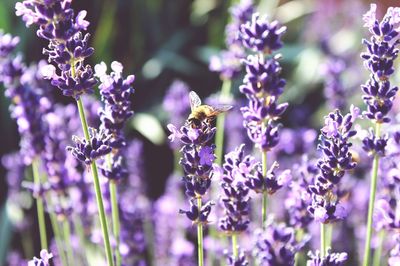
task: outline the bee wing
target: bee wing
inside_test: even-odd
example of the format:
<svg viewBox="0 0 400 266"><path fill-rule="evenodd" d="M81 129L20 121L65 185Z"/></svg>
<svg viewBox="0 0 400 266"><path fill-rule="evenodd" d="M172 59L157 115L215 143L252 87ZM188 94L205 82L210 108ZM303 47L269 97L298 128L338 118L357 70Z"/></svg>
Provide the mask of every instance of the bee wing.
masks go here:
<svg viewBox="0 0 400 266"><path fill-rule="evenodd" d="M195 111L193 110L201 105L201 100L199 96L193 91L190 91L189 96L190 101L191 111Z"/></svg>
<svg viewBox="0 0 400 266"><path fill-rule="evenodd" d="M213 107L214 110L213 113L218 114L229 111L229 110L233 108L233 106L231 105L221 105Z"/></svg>

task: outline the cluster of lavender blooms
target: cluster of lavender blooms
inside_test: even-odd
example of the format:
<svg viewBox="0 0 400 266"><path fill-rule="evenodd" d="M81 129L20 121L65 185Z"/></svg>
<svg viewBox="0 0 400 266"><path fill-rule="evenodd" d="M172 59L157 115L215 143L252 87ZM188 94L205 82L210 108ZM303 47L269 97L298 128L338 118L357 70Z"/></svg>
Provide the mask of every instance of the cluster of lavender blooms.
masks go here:
<svg viewBox="0 0 400 266"><path fill-rule="evenodd" d="M61 72L57 74L54 66L50 65L42 71L52 80L52 85L61 89L63 94L78 99L83 93L92 93L94 87L97 83L93 76L92 68L88 65L84 65L84 60L94 53L94 49L88 46L89 34L82 34L89 27L89 22L84 19L86 15L87 11L80 11L76 17L74 11L71 7L71 0L66 0L60 1L56 0L48 1L41 1L28 0L16 3L16 15L21 16L27 26L34 24L38 25L37 35L41 38L48 40L49 44L48 48L43 51L48 57L49 62L55 63Z"/></svg>
<svg viewBox="0 0 400 266"><path fill-rule="evenodd" d="M295 255L299 247L300 247L295 238L295 232L293 228L287 227L283 224L276 224L270 221L266 227L265 231L259 231L255 233L256 237L256 243L254 253L256 254L254 255L259 265L278 266L290 265L294 265L295 261Z"/></svg>
<svg viewBox="0 0 400 266"><path fill-rule="evenodd" d="M344 60L338 57L330 56L325 64L323 68L324 82L325 80L324 89L324 93L327 100L330 108L335 109L343 110L345 108L346 100L345 102L346 92L342 80L342 76L346 68L346 64Z"/></svg>
<svg viewBox="0 0 400 266"><path fill-rule="evenodd" d="M48 252L47 250L41 250L40 254L40 258L38 258L34 257L32 261L31 259L28 263L28 266L50 266L50 262L49 261L53 256L53 254Z"/></svg>
<svg viewBox="0 0 400 266"><path fill-rule="evenodd" d="M279 97L283 92L286 82L281 77L281 68L278 61L279 55L267 58L263 54L270 54L283 46L281 39L282 35L286 31L286 27L280 26L277 21L269 23L265 17L260 17L257 13L253 15L251 20L240 26L239 39L246 48L250 49L257 54L252 55L248 55L247 59L243 61L246 68L246 74L243 81L243 85L240 86L240 90L248 99L248 106L241 108L244 120L244 125L247 129L248 135L257 147L264 151L270 151L279 141L279 127L273 122L280 118L287 108L287 103L278 104Z"/></svg>
<svg viewBox="0 0 400 266"><path fill-rule="evenodd" d="M50 111L51 107L50 101L47 97L46 87L40 87L36 80L35 72L35 68L28 68L23 64L21 56L13 56L13 52L20 39L7 34L0 33L0 81L6 89L5 94L12 102L10 109L12 117L16 120L21 138L20 144L21 150L21 154L23 154L26 165L29 165L35 157L40 155L45 149L45 135L47 130L46 125L43 120L46 113ZM33 105L37 108L32 109Z"/></svg>
<svg viewBox="0 0 400 266"><path fill-rule="evenodd" d="M356 131L352 129L353 123L356 118L359 111L353 108L352 112L343 117L338 109L325 117L325 125L321 130L320 143L318 147L323 153L322 159L318 160L317 166L319 169L319 174L315 177L314 184L310 185L309 189L312 194L312 201L308 209L316 221L323 223L328 223L343 219L347 214L345 209L340 203L338 195L338 186L341 180L347 171L355 168L356 164L353 160L350 148L352 145L348 140L355 135Z"/></svg>
<svg viewBox="0 0 400 266"><path fill-rule="evenodd" d="M179 163L182 165L185 175L183 178L185 185L185 193L190 199L190 210L180 210L180 212L185 214L194 223L208 224L208 217L211 211L211 206L215 204L211 200L199 207L196 199L202 199L210 188L213 168L212 166L215 159L214 151L215 149L215 145L211 143L216 131L215 127L205 121L202 121L200 127L194 127L189 123L187 123L178 130L174 125L170 124L167 126L171 133L169 137L171 141L178 139L183 143L183 147L181 149L182 157Z"/></svg>
<svg viewBox="0 0 400 266"><path fill-rule="evenodd" d="M376 4L371 4L371 9L364 15L363 19L365 23L364 26L367 27L372 35L369 41L364 38L363 42L367 49L361 56L364 60L364 65L371 73L370 78L365 85L362 86L362 89L365 94L363 98L368 108L364 114L368 119L376 121L378 123L386 123L391 120L387 116L393 105L394 98L398 89L397 87L392 87L389 78L394 72L394 60L397 58L399 50L396 48L399 44L398 38L399 34L398 28L400 21L398 14L398 8L389 8L381 22L376 18Z"/></svg>
<svg viewBox="0 0 400 266"><path fill-rule="evenodd" d="M210 63L209 67L211 71L220 73L221 79L224 80L231 80L235 78L240 74L242 66L241 65L241 59L245 58L246 54L238 35L239 30L242 24L250 20L255 8L252 0L241 0L237 5L233 6L230 10L231 17L231 22L226 26L225 30L226 38L225 40L227 49L220 52L219 56L212 56L210 59Z"/></svg>
<svg viewBox="0 0 400 266"><path fill-rule="evenodd" d="M255 145L264 152L276 149L271 155L283 166L292 169L278 172L279 163L273 162L267 171L255 157L246 154L242 144L226 155L222 167L214 164L215 158L213 141L216 129L208 120L195 125L185 120L189 112L188 89L183 83L174 83L165 100L165 109L173 114L169 128L171 141L181 142L171 148L180 149L185 194L189 197L189 209L179 210L182 200L176 173L169 179L165 194L154 202L147 197L143 169L143 145L137 141L129 142L122 131L127 121L133 115L130 98L134 91L132 87L134 76L122 77L122 64L115 62L111 64L112 73L107 74L105 63L97 64L94 74L89 66L84 66L84 59L94 52L88 45L88 35L82 36L88 25L84 10L75 17L69 0L28 0L17 4L17 14L22 15L26 24L39 24L38 36L51 41L45 52L51 62L59 66L58 72L52 64L42 67L42 73L53 80L51 84L60 88L64 94L80 101L84 93L91 93L98 80L103 107L96 101L91 103L94 120L100 130L89 129L89 140L73 137L75 146L71 146L70 135L81 135L76 106L51 104L48 88L36 66L28 68L23 65L20 58L11 55L19 39L0 34L0 79L12 104L11 110L22 138L20 152L14 157L3 158L3 162L10 170L8 180L12 198L18 200L16 193L21 190L25 168L35 158L42 158L41 172L45 173L48 180L39 187L31 186L34 195L43 197L49 214L56 214L58 220L73 224L71 240L74 255L85 258L87 244L102 245L96 224L95 194L87 188L91 181L84 168L96 161L101 162L106 210L110 216L111 205L107 185L118 181L119 202L117 207L120 214L121 231L119 239L114 239L123 259L122 265L195 265L195 248L193 231L183 214L194 224L214 226L211 209L219 208L223 214L216 226L228 236L241 236L232 253L225 250L229 265L249 265L250 260L262 265L291 265L305 263L310 266L343 265L351 258L346 248L344 253L334 253L330 249L308 253L309 259L301 261L306 252L299 233L312 233L313 219L322 224L337 222L349 215L347 207L356 203L346 202L348 194L342 178L356 167L350 140L356 133L352 128L360 110L352 106L350 114L342 115L338 109L326 116L318 148L323 153L316 164L310 151L316 134L306 129L289 132L284 143L278 142L282 135L275 121L281 118L288 105L278 103L286 82L281 76L279 55L271 55L283 46L281 38L286 29L275 22L269 23L265 18L253 13L254 9L251 1L243 1L231 11L234 19L227 29L228 56L220 58L218 70L225 80L235 78L240 70L239 59L245 57L245 48L256 52L242 61L246 66L246 74L240 90L248 98L248 105L241 109L248 135ZM370 79L363 87L364 99L368 106L365 116L379 124L390 122L390 113L397 88L390 85L389 78L394 72L393 61L397 57L399 10L390 8L380 24L375 17L375 5L366 16L366 23L373 35L370 41L365 41L369 51L362 55L371 74ZM380 198L377 203L375 225L378 230L395 232L388 262L391 266L398 265L400 260L399 213L400 177L397 160L400 149L400 132L380 137L370 130L370 135L362 141L363 149L373 155L386 156L388 160L379 167L382 177ZM274 194L278 191L282 192L287 210L284 218L290 226L281 223L269 222L254 234L255 242L246 244L256 226L252 221L258 214L250 212L257 203L251 201L252 193ZM50 258L55 265L64 264L61 260L65 250L57 247L55 237L49 251L44 250L27 265L50 265ZM327 85L339 99L334 105L340 108L348 104L342 97L342 88L337 77L345 68L336 61L329 70L330 79ZM213 180L220 181L219 194L220 205L213 207L214 203L207 194ZM82 222L82 240L78 240L78 226L72 222L77 216ZM30 220L20 224L18 230L26 230ZM13 166L9 161L20 160L23 155L23 163ZM311 242L306 249L315 249ZM301 137L290 136L298 133Z"/></svg>

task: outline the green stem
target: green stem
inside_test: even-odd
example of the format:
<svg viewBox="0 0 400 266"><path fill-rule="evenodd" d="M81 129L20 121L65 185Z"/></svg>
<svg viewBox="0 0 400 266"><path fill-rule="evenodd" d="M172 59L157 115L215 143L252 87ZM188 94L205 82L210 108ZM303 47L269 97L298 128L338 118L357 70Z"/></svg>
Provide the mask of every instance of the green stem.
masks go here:
<svg viewBox="0 0 400 266"><path fill-rule="evenodd" d="M225 120L225 113L222 113L217 117L216 126L217 129L215 139L216 149L215 154L216 152L216 163L221 166L223 161L224 141L224 134L225 126L224 128ZM222 85L221 92L221 99L226 98L230 96L231 86L232 82L228 79L224 80Z"/></svg>
<svg viewBox="0 0 400 266"><path fill-rule="evenodd" d="M264 228L267 218L267 191L263 191L262 196L262 227ZM263 178L266 178L267 172L267 152L262 150L262 168Z"/></svg>
<svg viewBox="0 0 400 266"><path fill-rule="evenodd" d="M295 255L295 266L300 266L304 258L304 257L301 251L299 250ZM296 230L296 240L299 244L303 239L304 232L303 229L299 228L297 229Z"/></svg>
<svg viewBox="0 0 400 266"><path fill-rule="evenodd" d="M144 228L147 244L148 242L148 255L149 261L148 265L151 266L154 264L154 249L155 251L154 245L155 241L154 232L154 227L152 221L150 217L146 217L144 223Z"/></svg>
<svg viewBox="0 0 400 266"><path fill-rule="evenodd" d="M69 221L66 219L65 218L62 222L63 226L63 230L64 240L66 247L66 251L67 255L68 265L75 265L73 252L70 240L71 239L70 226Z"/></svg>
<svg viewBox="0 0 400 266"><path fill-rule="evenodd" d="M37 210L39 229L40 237L41 249L48 249L47 237L45 219L43 200L41 196L40 194L36 200ZM34 182L38 188L41 184L40 176L38 167L38 160L36 157L32 162L32 167Z"/></svg>
<svg viewBox="0 0 400 266"><path fill-rule="evenodd" d="M381 230L379 233L379 242L377 247L374 253L373 260L373 266L379 266L382 264L380 264L382 253L383 246L385 235L385 230Z"/></svg>
<svg viewBox="0 0 400 266"><path fill-rule="evenodd" d="M114 266L114 264L108 231L108 227L104 207L102 195L99 178L96 162L94 160L91 164L91 169L93 177L93 183L95 191L97 205L102 232L107 260L109 266ZM90 142L89 130L88 127L82 100L80 97L77 101L77 104L84 134L86 141Z"/></svg>
<svg viewBox="0 0 400 266"><path fill-rule="evenodd" d="M233 233L231 239L232 237L232 248L233 258L236 260L238 257L238 249L237 238L237 234Z"/></svg>
<svg viewBox="0 0 400 266"><path fill-rule="evenodd" d="M119 212L117 196L117 185L115 181L111 180L109 183L110 196L111 200L112 216L113 232L116 242L115 252L116 260L116 266L120 266L121 264L121 255L119 250L120 242L120 231Z"/></svg>
<svg viewBox="0 0 400 266"><path fill-rule="evenodd" d="M325 225L326 224L322 223L320 225L320 240L321 258L325 257L326 251L326 230Z"/></svg>
<svg viewBox="0 0 400 266"><path fill-rule="evenodd" d="M369 266L370 262L370 247L372 235L373 214L374 208L376 190L377 184L379 164L379 160L380 158L378 154L375 154L374 157L373 161L372 174L370 188L369 205L368 210L367 227L365 247L364 251L364 255L363 266ZM380 136L381 124L376 122L375 127L375 134L378 139Z"/></svg>
<svg viewBox="0 0 400 266"><path fill-rule="evenodd" d="M33 257L34 253L33 247L32 238L30 231L31 230L24 230L24 231L20 233L21 239L22 249L23 247L23 253L26 258L30 258Z"/></svg>
<svg viewBox="0 0 400 266"><path fill-rule="evenodd" d="M333 224L331 223L329 224L327 224L326 229L326 247L327 249L331 248L332 239L333 231Z"/></svg>
<svg viewBox="0 0 400 266"><path fill-rule="evenodd" d="M65 250L63 247L63 241L58 222L56 214L55 215L52 211L49 215L50 215L50 219L52 226L53 231L55 240L59 255L61 259L61 262L63 266L67 266L68 265L66 256L65 255Z"/></svg>
<svg viewBox="0 0 400 266"><path fill-rule="evenodd" d="M198 222L197 227L198 245L198 266L203 266L204 264L203 245L203 224L200 222ZM201 197L198 197L197 201L197 205L199 212L200 212L202 205L202 201Z"/></svg>
<svg viewBox="0 0 400 266"><path fill-rule="evenodd" d="M86 250L87 244L86 242L84 229L82 223L80 216L76 215L73 215L73 226L75 231L79 238L80 244L80 246L84 248L84 250ZM79 255L83 255L81 257L82 262L83 260L83 265L89 265L88 258L84 252L83 252Z"/></svg>

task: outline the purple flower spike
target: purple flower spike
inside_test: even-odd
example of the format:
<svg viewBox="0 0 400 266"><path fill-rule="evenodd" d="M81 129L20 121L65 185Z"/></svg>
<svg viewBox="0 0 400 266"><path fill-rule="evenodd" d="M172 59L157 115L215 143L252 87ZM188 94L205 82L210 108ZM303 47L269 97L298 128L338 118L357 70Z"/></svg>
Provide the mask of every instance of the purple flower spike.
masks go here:
<svg viewBox="0 0 400 266"><path fill-rule="evenodd" d="M220 176L221 180L221 187L224 194L221 199L221 203L224 208L224 217L220 219L219 224L220 229L224 231L228 234L234 234L246 231L250 222L249 217L249 188L244 184L245 179L240 175L244 168L240 169L243 156L244 145L240 145L236 150L229 153L225 156L225 162L223 166L224 173ZM216 164L214 168L220 168ZM222 169L218 169L220 170L222 173ZM213 170L217 172L218 170Z"/></svg>
<svg viewBox="0 0 400 266"><path fill-rule="evenodd" d="M369 109L363 113L366 117L379 123L386 123L391 120L387 116L392 107L395 96L398 89L397 87L392 87L389 80L390 76L394 73L394 60L398 57L399 50L397 47L399 44L398 18L399 8L389 8L383 19L380 22L376 17L376 5L371 3L371 10L364 15L365 26L369 29L371 35L370 40L363 39L363 43L368 50L360 55L365 60L364 65L371 73L370 78L365 85L361 86L364 93L363 99Z"/></svg>
<svg viewBox="0 0 400 266"><path fill-rule="evenodd" d="M307 261L307 266L340 266L345 265L344 263L346 262L348 257L347 253L343 252L344 253L332 253L330 249L329 251L328 249L327 254L325 257L321 258L320 253L318 249L314 255L311 251L307 254L310 258L311 259Z"/></svg>
<svg viewBox="0 0 400 266"><path fill-rule="evenodd" d="M353 160L352 155L349 149L352 145L348 140L355 135L356 131L351 129L355 118L350 114L344 116L337 110L325 117L325 125L321 130L320 143L318 147L322 152L323 156L317 163L320 172L316 177L313 185L309 185L309 190L312 195L312 202L307 209L318 222L325 223L343 219L347 214L346 209L340 204L336 189L338 185L345 173L345 172L355 168L356 164Z"/></svg>
<svg viewBox="0 0 400 266"><path fill-rule="evenodd" d="M282 35L286 32L286 27L281 25L276 21L270 22L264 17L260 17L258 13L252 15L251 21L241 25L240 29L239 38L242 42L244 46L256 52L264 52L268 54L275 50L280 49L283 45L281 39Z"/></svg>
<svg viewBox="0 0 400 266"><path fill-rule="evenodd" d="M82 33L89 27L89 22L84 19L86 15L86 11L80 11L76 17L74 11L71 7L71 0L48 0L44 1L28 0L20 2L16 3L16 15L21 16L27 27L35 23L40 28L36 31L38 36L49 41L48 48L43 50L43 54L48 55L48 61L57 65L59 69L58 74L54 67L47 67L46 71L53 85L61 89L63 94L74 98L78 100L82 94L89 93L93 93L93 88L97 83L93 76L93 72L90 66L84 64L84 60L93 54L94 49L88 45L90 35Z"/></svg>
<svg viewBox="0 0 400 266"><path fill-rule="evenodd" d="M110 135L105 134L104 130L98 131L92 128L89 128L90 141L89 143L84 139L82 139L76 136L72 138L75 143L75 147L69 146L66 149L71 152L72 155L78 160L85 163L86 165L90 165L94 161L99 158L111 152L112 149L109 143Z"/></svg>
<svg viewBox="0 0 400 266"><path fill-rule="evenodd" d="M211 143L217 129L207 122L202 120L200 127L193 127L188 122L178 130L174 125L171 124L167 126L171 133L170 139L172 140L179 139L183 146L180 151L183 153L179 163L182 165L185 175L182 180L183 180L185 187L185 194L192 199L190 201L191 207L189 211L185 211L181 210L180 213L184 213L188 218L194 222L206 222L211 209L212 203L208 202L200 207L196 205L199 198L201 199L207 192L211 185L211 180L213 173L213 169L212 164L215 159L214 151L215 149L215 145Z"/></svg>
<svg viewBox="0 0 400 266"><path fill-rule="evenodd" d="M28 262L28 266L50 266L50 262L49 261L52 257L53 259L53 254L48 252L47 250L43 249L40 253L40 258L35 257L31 260Z"/></svg>
<svg viewBox="0 0 400 266"><path fill-rule="evenodd" d="M295 254L299 248L298 244L295 239L295 232L293 228L287 227L283 224L277 224L271 223L262 231L256 232L256 238L255 257L259 265L274 266L279 266L294 265Z"/></svg>

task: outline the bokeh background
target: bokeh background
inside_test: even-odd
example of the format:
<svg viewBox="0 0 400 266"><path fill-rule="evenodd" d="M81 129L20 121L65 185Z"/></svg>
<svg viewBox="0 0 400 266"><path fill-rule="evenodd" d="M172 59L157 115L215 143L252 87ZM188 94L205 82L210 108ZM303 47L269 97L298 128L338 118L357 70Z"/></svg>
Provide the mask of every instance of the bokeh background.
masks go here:
<svg viewBox="0 0 400 266"><path fill-rule="evenodd" d="M75 10L88 10L87 20L90 21L91 44L96 50L88 63L93 65L103 61L108 64L115 60L120 61L124 66L124 72L136 74L134 86L136 91L132 99L134 109L141 119L134 119L128 128L128 135L137 137L145 143L144 154L137 155L145 158L145 179L148 183L148 194L153 200L162 194L165 182L173 167L173 157L166 138L166 121L168 114L163 110L162 103L166 90L173 81L179 79L185 82L203 98L220 90L221 82L217 73L210 71L208 67L210 56L218 53L225 46L224 39L225 26L229 20L228 8L236 1L210 0L74 0L73 5ZM325 101L323 66L329 56L336 56L347 59L347 70L343 78L343 82L353 102L360 106L359 87L366 79L359 53L362 49L361 40L367 31L362 27L362 16L369 8L371 1L351 0L302 0L292 1L262 0L255 1L258 5L258 11L278 20L289 28L284 37L285 47L281 50L284 75L288 82L282 101L287 101L291 104L282 122L287 127L294 128L307 126L315 128L320 128L322 115L327 113L328 108ZM46 46L46 42L36 37L34 30L26 28L21 19L15 16L14 7L16 1L2 0L0 4L0 27L3 31L21 37L21 42L18 48L27 62L36 62L43 59L42 48ZM0 156L17 150L19 140L16 126L8 111L9 105L1 87L0 100L0 125L1 131ZM3 206L7 192L4 167L0 166L0 208L1 212L0 235L9 234L11 240L10 244L17 248L20 244L19 236L13 236L8 218L3 210ZM378 1L380 14L389 6L397 6L400 1ZM3 241L0 245L0 266L4 258L7 242ZM55 87L54 91L57 101L67 103L70 99L63 97ZM233 92L239 99L238 87L240 83L240 77L234 84Z"/></svg>

